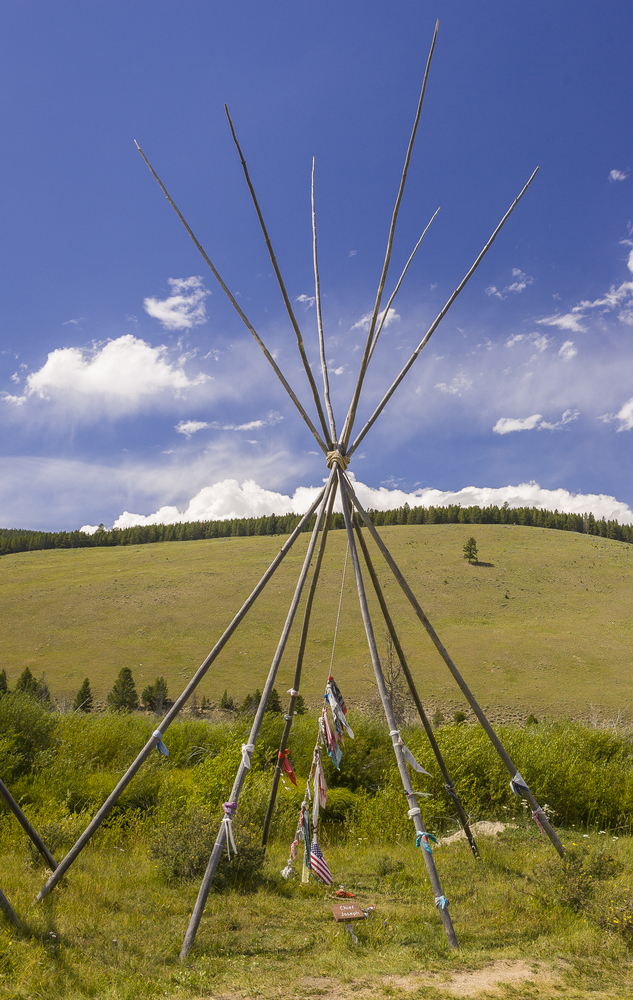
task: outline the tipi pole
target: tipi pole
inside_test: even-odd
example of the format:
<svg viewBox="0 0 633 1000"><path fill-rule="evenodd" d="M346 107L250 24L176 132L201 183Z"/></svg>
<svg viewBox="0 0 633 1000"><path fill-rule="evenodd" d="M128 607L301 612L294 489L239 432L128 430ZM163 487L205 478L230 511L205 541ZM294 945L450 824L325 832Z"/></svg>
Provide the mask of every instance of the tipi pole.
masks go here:
<svg viewBox="0 0 633 1000"><path fill-rule="evenodd" d="M465 276L449 298L420 343L407 362L351 446L346 452L348 459L352 455L382 411L391 397L450 308L453 303L477 268L511 214L530 186L539 169L538 166L501 220L488 241Z"/></svg>
<svg viewBox="0 0 633 1000"><path fill-rule="evenodd" d="M0 908L4 913L8 920L16 926L20 926L20 921L4 893L0 890Z"/></svg>
<svg viewBox="0 0 633 1000"><path fill-rule="evenodd" d="M438 636L379 534L358 500L350 483L346 480L347 492L370 532L405 595L474 712L511 776L511 788L521 795L531 806L533 818L544 830L561 857L566 853L557 835L533 794L517 770L512 760L500 741L482 710Z"/></svg>
<svg viewBox="0 0 633 1000"><path fill-rule="evenodd" d="M135 139L135 144L139 152L164 194L167 200L175 212L201 255L243 322L257 343L309 428L322 451L326 454L328 449L296 395L285 378L275 360L266 347L260 336L252 325L225 283L168 192L139 145Z"/></svg>
<svg viewBox="0 0 633 1000"><path fill-rule="evenodd" d="M54 871L58 866L53 856L16 801L2 780L0 780L0 792L7 805L31 840L47 863L48 867Z"/></svg>
<svg viewBox="0 0 633 1000"><path fill-rule="evenodd" d="M445 788L453 802L463 829L475 858L480 861L480 855L470 827L468 817L461 802L422 704L411 672L390 614L363 535L355 513L353 520L359 542L385 622L404 673L413 699L445 782Z"/></svg>
<svg viewBox="0 0 633 1000"><path fill-rule="evenodd" d="M368 355L367 364L371 360L376 344L386 320L388 319L389 310L397 294L409 267L427 232L440 210L440 206L434 213L415 246L387 303L384 309L379 323Z"/></svg>
<svg viewBox="0 0 633 1000"><path fill-rule="evenodd" d="M209 891L231 827L231 820L235 814L246 771L250 768L250 758L253 752L279 666L295 616L315 548L319 531L330 495L335 483L335 473L332 469L325 490L325 495L314 526L309 544L281 636L275 653L250 732L247 744L242 746L242 758L233 785L229 801L226 805L230 808L221 824L202 882L183 942L180 954L181 961L185 959L193 945L202 916Z"/></svg>
<svg viewBox="0 0 633 1000"><path fill-rule="evenodd" d="M325 438L329 446L333 443L329 438L329 433L316 384L306 353L302 335L291 304L277 261L267 229L239 142L229 113L228 106L224 104L225 110L234 142L238 152L245 177L261 227L270 258L290 321L295 333L298 348L313 395L314 400Z"/></svg>
<svg viewBox="0 0 633 1000"><path fill-rule="evenodd" d="M303 621L288 710L285 716L285 724L282 736L276 765L273 774L271 789L262 834L262 845L266 846L277 794L279 781L283 770L283 754L287 744L294 719L294 710L300 686L303 662L313 603L327 541L328 532L337 488L336 480L331 491L325 520L318 549L316 561L306 600Z"/></svg>
<svg viewBox="0 0 633 1000"><path fill-rule="evenodd" d="M313 261L315 280L315 299L321 363L324 388L324 394L330 430L331 443L336 444L336 431L335 420L330 398L329 381L325 351L321 304L320 283L318 264L314 181L315 173L315 159L313 158L311 185L312 222L313 238Z"/></svg>
<svg viewBox="0 0 633 1000"><path fill-rule="evenodd" d="M248 598L179 697L161 722L160 728L156 730L83 833L61 862L53 874L37 895L37 900L41 900L47 896L83 849L109 813L122 793L150 754L203 678L211 665L224 647L256 600L298 537L323 498L327 489L327 485L318 495Z"/></svg>
<svg viewBox="0 0 633 1000"><path fill-rule="evenodd" d="M361 610L377 684L386 718L389 725L396 759L404 789L409 805L409 816L413 820L418 839L422 840L423 847L428 847L422 851L433 892L449 945L454 948L459 947L448 908L448 902L444 896L432 853L430 847L421 839L426 833L415 793L411 789L411 782L390 699L386 687L378 653L367 603L350 514L350 507L346 483L342 470L338 466L339 485L348 539L350 555L352 560Z"/></svg>
<svg viewBox="0 0 633 1000"><path fill-rule="evenodd" d="M357 383L345 422L340 442L343 455L348 446L363 382L366 372L371 348L390 262L397 220L406 182L411 156L421 114L431 62L436 42L439 25L437 20L432 42L427 61L420 95L413 127L408 146L398 192L392 215L386 252L375 303L369 327L367 339L360 367Z"/></svg>

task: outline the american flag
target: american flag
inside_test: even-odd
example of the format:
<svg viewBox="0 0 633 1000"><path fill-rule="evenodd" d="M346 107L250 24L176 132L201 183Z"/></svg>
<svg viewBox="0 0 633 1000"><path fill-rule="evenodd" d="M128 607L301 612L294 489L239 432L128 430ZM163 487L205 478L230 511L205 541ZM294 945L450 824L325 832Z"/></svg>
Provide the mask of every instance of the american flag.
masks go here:
<svg viewBox="0 0 633 1000"><path fill-rule="evenodd" d="M322 852L316 840L311 843L310 857L312 870L319 879L327 885L333 884L333 878Z"/></svg>

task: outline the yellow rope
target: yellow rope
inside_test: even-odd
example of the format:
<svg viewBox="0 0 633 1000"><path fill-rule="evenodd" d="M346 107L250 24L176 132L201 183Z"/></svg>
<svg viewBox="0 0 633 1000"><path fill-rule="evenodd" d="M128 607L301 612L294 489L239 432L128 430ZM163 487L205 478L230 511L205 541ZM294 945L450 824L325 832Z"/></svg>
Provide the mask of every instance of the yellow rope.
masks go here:
<svg viewBox="0 0 633 1000"><path fill-rule="evenodd" d="M337 449L336 450L328 451L326 455L326 461L328 468L332 469L335 464L339 464L344 473L348 466L350 459L344 455Z"/></svg>

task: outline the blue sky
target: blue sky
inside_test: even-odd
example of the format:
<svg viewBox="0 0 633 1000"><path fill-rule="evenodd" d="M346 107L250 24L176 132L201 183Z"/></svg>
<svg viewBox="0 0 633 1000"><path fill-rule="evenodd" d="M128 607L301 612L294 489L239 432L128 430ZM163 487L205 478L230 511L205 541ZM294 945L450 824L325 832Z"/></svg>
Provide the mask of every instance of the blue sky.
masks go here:
<svg viewBox="0 0 633 1000"><path fill-rule="evenodd" d="M630 3L397 2L184 2L32 3L2 3L0 211L2 238L0 337L0 525L53 530L163 518L221 516L296 508L328 471L312 438L155 183L133 144L137 139L213 261L311 413L309 390L223 112L228 103L320 385L311 248L310 171L316 156L317 223L327 356L338 423L343 423L383 260L388 228L436 17L439 34L396 236L387 296L433 211L442 206L403 283L366 380L357 426L369 414L537 165L541 170L520 205L351 462L366 501L391 507L405 496L542 503L632 519L633 365L633 155Z"/></svg>

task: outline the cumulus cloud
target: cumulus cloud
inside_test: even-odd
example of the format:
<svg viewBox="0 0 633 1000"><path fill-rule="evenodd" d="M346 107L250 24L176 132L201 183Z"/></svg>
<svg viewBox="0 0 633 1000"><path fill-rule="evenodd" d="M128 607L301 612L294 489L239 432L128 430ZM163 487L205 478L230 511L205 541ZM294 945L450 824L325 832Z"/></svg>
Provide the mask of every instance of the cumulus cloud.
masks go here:
<svg viewBox="0 0 633 1000"><path fill-rule="evenodd" d="M351 330L360 329L368 332L372 316L372 313L367 313L358 320L351 328ZM400 321L401 317L396 312L394 308L390 307L388 311L383 325L383 329L388 328L392 323ZM384 311L379 313L378 317L377 326L379 325L385 315Z"/></svg>
<svg viewBox="0 0 633 1000"><path fill-rule="evenodd" d="M609 174L609 181L612 182L619 181L623 181L627 179L629 175L627 172L621 171L617 169L612 169Z"/></svg>
<svg viewBox="0 0 633 1000"><path fill-rule="evenodd" d="M510 283L501 290L497 289L493 284L485 289L486 293L489 297L496 297L500 299L505 299L509 293L520 293L529 285L533 284L533 277L524 273L520 268L512 268L512 274L514 281Z"/></svg>
<svg viewBox="0 0 633 1000"><path fill-rule="evenodd" d="M581 324L581 317L576 314L577 306L572 312L565 314L557 314L537 320L538 324L557 327L562 330L567 330L571 332L586 332L587 327Z"/></svg>
<svg viewBox="0 0 633 1000"><path fill-rule="evenodd" d="M567 340L563 344L559 350L558 354L563 360L567 361L574 357L578 353L573 341Z"/></svg>
<svg viewBox="0 0 633 1000"><path fill-rule="evenodd" d="M169 362L167 348L163 346L154 347L129 333L103 345L95 345L91 348L60 348L50 353L42 368L26 377L23 396L2 395L6 401L15 405L23 405L31 395L47 401L56 398L69 407L78 402L85 406L93 404L98 400L109 402L118 410L130 411L136 409L146 398L166 392L179 397L184 391L207 381L209 376L201 374L191 379L182 368L183 358L174 363Z"/></svg>
<svg viewBox="0 0 633 1000"><path fill-rule="evenodd" d="M408 492L400 489L374 488L357 481L350 475L360 502L366 508L383 510L396 508L407 503L411 506L446 506L455 504L484 506L508 504L512 508L527 506L577 513L592 513L599 518L616 519L623 523L633 523L633 513L627 505L608 495L584 494L573 494L564 489L548 490L534 482L498 488L467 487L455 492L445 492L430 488ZM225 479L199 491L182 512L175 506L164 506L148 516L124 512L115 522L114 527L123 528L139 525L266 516L271 514L304 513L317 495L319 487L300 487L291 496L267 490L252 480Z"/></svg>
<svg viewBox="0 0 633 1000"><path fill-rule="evenodd" d="M152 317L157 319L166 330L175 331L188 329L206 322L205 298L211 293L206 289L201 276L192 276L184 279L167 279L173 293L164 300L150 297L144 299L144 309Z"/></svg>

